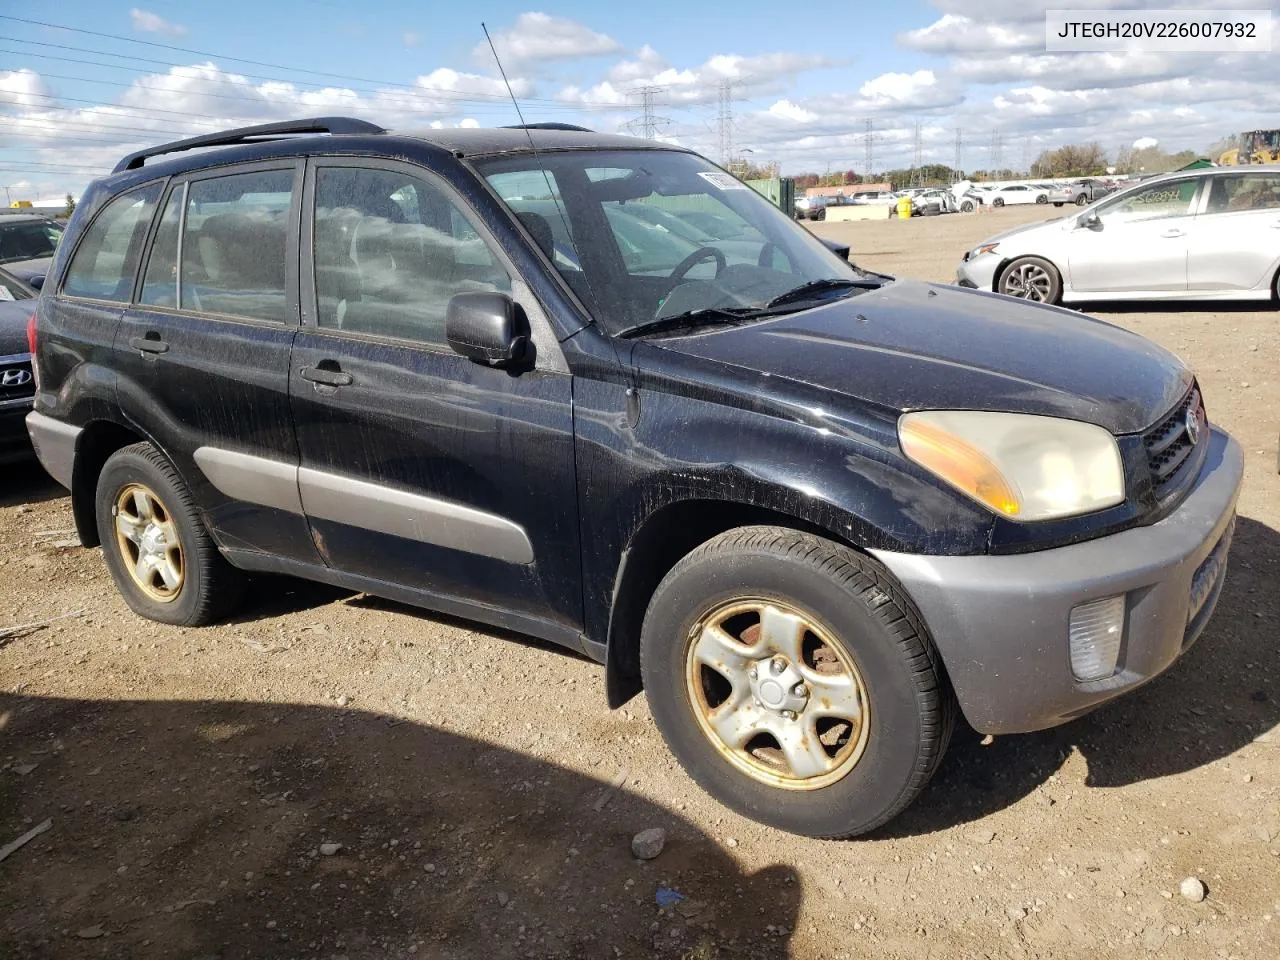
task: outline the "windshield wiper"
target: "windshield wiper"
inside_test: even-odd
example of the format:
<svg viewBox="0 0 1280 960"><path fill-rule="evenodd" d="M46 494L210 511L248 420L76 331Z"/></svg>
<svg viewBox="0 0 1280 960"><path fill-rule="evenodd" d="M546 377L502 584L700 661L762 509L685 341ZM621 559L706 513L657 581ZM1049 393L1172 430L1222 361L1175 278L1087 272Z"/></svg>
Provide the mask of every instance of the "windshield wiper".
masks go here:
<svg viewBox="0 0 1280 960"><path fill-rule="evenodd" d="M847 279L824 278L810 281L802 284L774 298L767 303L766 308L768 309L809 299L811 295L825 291L866 286L865 282Z"/></svg>
<svg viewBox="0 0 1280 960"><path fill-rule="evenodd" d="M682 329L713 325L732 325L743 322L761 313L759 309L742 307L708 307L647 321L624 329L616 335L620 338L630 338Z"/></svg>

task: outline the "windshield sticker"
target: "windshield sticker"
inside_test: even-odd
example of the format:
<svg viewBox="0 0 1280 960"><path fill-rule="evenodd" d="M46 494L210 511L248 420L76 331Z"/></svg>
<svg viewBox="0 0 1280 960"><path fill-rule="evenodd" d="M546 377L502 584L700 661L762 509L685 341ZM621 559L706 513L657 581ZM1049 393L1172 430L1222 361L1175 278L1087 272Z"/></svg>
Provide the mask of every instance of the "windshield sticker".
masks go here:
<svg viewBox="0 0 1280 960"><path fill-rule="evenodd" d="M712 185L722 190L743 189L750 189L747 185L742 182L728 173L710 172L699 172L698 175Z"/></svg>

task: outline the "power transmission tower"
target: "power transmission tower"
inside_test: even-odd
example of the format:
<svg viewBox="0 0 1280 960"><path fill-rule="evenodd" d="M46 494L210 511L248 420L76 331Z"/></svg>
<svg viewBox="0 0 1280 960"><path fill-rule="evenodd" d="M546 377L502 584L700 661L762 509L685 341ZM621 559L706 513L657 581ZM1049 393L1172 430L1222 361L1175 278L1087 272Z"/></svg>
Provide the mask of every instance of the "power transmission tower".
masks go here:
<svg viewBox="0 0 1280 960"><path fill-rule="evenodd" d="M955 148L954 167L953 182L958 182L962 175L962 147L963 143L962 136L962 128L956 128L955 135Z"/></svg>
<svg viewBox="0 0 1280 960"><path fill-rule="evenodd" d="M1000 129L998 127L993 128L990 149L990 172L992 176L998 176L1002 159L1002 137Z"/></svg>
<svg viewBox="0 0 1280 960"><path fill-rule="evenodd" d="M664 88L656 86L644 86L635 91L641 97L642 115L627 122L625 126L629 131L647 139L655 139L659 128L664 128L671 123L669 118L654 115L654 95Z"/></svg>
<svg viewBox="0 0 1280 960"><path fill-rule="evenodd" d="M721 163L726 166L732 161L734 149L733 144L733 115L732 108L734 79L724 78L719 83L719 107L717 120L719 139L719 148Z"/></svg>
<svg viewBox="0 0 1280 960"><path fill-rule="evenodd" d="M873 121L869 117L865 122L864 145L865 154L864 165L864 174L863 179L864 183L869 183L873 168L874 160L874 138Z"/></svg>

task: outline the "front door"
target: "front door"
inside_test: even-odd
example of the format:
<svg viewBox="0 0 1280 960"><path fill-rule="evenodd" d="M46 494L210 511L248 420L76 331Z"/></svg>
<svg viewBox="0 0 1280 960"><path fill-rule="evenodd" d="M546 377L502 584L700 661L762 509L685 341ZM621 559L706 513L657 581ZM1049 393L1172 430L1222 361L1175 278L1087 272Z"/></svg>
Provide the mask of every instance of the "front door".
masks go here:
<svg viewBox="0 0 1280 960"><path fill-rule="evenodd" d="M1211 292L1232 293L1258 289L1267 290L1272 282L1274 266L1280 254L1280 173L1234 173L1214 175L1204 213L1198 217L1189 252L1189 287L1192 292L1207 293Z"/></svg>
<svg viewBox="0 0 1280 960"><path fill-rule="evenodd" d="M1200 179L1189 178L1157 183L1104 203L1080 220L1069 236L1069 270L1072 288L1078 295L1145 292L1160 296L1186 291L1189 236L1194 228L1194 214ZM1093 213L1098 217L1094 226L1082 226Z"/></svg>
<svg viewBox="0 0 1280 960"><path fill-rule="evenodd" d="M125 412L150 431L193 489L221 546L316 564L318 560L296 490L298 454L288 397L289 357L297 321L297 230L303 163L289 160L227 168L173 181L152 238L137 297L122 319L115 340L118 397Z"/></svg>
<svg viewBox="0 0 1280 960"><path fill-rule="evenodd" d="M535 368L518 373L480 365L453 352L445 340L444 318L450 297L463 291L513 291L513 273L464 203L441 181L420 167L371 160L315 160L308 172L303 221L304 324L294 344L290 390L301 459L299 487L319 553L336 570L492 610L503 610L575 630L581 625L580 557L573 447L572 381L565 368L542 356Z"/></svg>

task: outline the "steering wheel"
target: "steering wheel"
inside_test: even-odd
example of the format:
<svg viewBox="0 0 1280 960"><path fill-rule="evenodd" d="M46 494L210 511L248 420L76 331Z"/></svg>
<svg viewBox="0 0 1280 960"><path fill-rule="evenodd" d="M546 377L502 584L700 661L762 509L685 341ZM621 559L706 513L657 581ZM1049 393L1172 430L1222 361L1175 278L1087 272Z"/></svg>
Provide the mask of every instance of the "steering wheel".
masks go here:
<svg viewBox="0 0 1280 960"><path fill-rule="evenodd" d="M725 256L717 247L704 246L690 254L675 267L669 275L671 279L683 279L690 269L699 263L707 259L714 259L716 263L716 277L726 267L727 263Z"/></svg>

